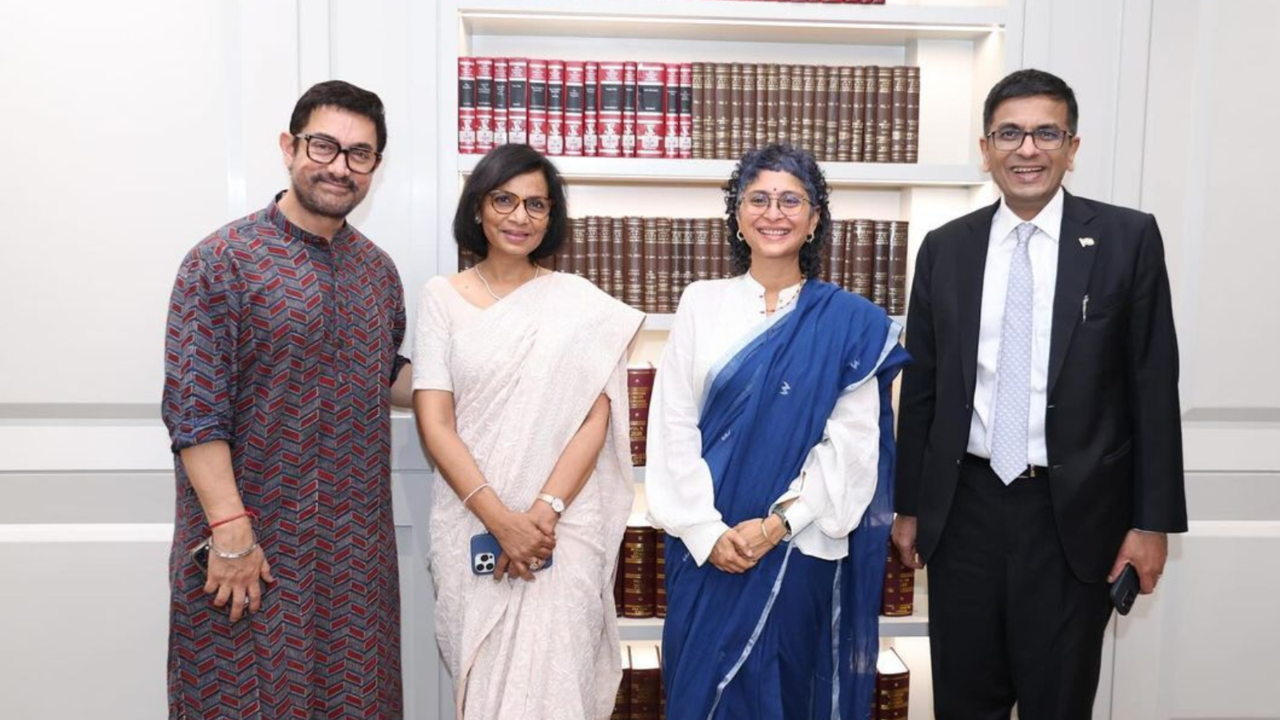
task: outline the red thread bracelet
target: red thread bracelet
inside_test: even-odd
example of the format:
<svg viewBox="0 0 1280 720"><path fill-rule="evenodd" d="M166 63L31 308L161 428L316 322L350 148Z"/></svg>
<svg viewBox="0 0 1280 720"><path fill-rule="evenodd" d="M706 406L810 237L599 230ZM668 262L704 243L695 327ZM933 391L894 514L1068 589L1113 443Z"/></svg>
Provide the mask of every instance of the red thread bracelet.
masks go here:
<svg viewBox="0 0 1280 720"><path fill-rule="evenodd" d="M251 519L255 519L254 513L250 510L247 509L240 513L213 523L208 524L210 530L242 518L247 517Z"/></svg>

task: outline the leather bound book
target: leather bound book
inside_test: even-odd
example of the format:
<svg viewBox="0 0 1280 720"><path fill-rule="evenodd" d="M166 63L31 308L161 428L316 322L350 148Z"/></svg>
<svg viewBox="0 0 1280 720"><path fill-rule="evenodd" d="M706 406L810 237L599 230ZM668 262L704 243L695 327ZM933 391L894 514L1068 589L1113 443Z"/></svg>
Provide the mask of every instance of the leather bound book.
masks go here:
<svg viewBox="0 0 1280 720"><path fill-rule="evenodd" d="M611 251L606 233L602 232L602 222L607 223L609 219L596 216L589 216L586 220L586 228L589 239L587 245L596 249L594 256L595 264L595 272L587 278L600 289L606 293L610 292L611 279L608 268Z"/></svg>
<svg viewBox="0 0 1280 720"><path fill-rule="evenodd" d="M625 233L625 219L620 217L608 218L608 229L609 245L612 258L611 265L612 278L611 289L613 297L622 302L626 302L625 294L627 266L627 253L624 239ZM602 234L606 228L602 223Z"/></svg>
<svg viewBox="0 0 1280 720"><path fill-rule="evenodd" d="M792 81L793 65L780 64L778 70L778 96L777 123L777 142L784 144L795 144L791 133Z"/></svg>
<svg viewBox="0 0 1280 720"><path fill-rule="evenodd" d="M599 148L598 155L605 157L622 157L623 107L623 82L624 70L622 62L601 62L599 70L599 89L596 133L598 137Z"/></svg>
<svg viewBox="0 0 1280 720"><path fill-rule="evenodd" d="M887 294L887 312L891 315L905 315L907 302L906 293L907 260L908 248L908 223L904 221L891 221L889 225L889 274Z"/></svg>
<svg viewBox="0 0 1280 720"><path fill-rule="evenodd" d="M731 254L731 249L727 240L728 230L726 222L722 219L715 224L717 230L718 238L716 244L719 248L720 278L732 277L734 275Z"/></svg>
<svg viewBox="0 0 1280 720"><path fill-rule="evenodd" d="M849 141L850 162L865 162L865 135L867 110L866 97L868 67L862 66L853 67L850 134Z"/></svg>
<svg viewBox="0 0 1280 720"><path fill-rule="evenodd" d="M671 225L670 262L671 266L671 276L668 288L659 304L667 308L666 312L673 312L679 297L679 293L684 283L684 220L680 218L674 218L669 221Z"/></svg>
<svg viewBox="0 0 1280 720"><path fill-rule="evenodd" d="M507 60L508 72L508 139L509 143L524 144L528 143L528 92L529 60L522 58L511 58Z"/></svg>
<svg viewBox="0 0 1280 720"><path fill-rule="evenodd" d="M616 252L617 248L612 243L612 238L610 230L610 218L600 216L597 220L597 226L596 230L600 239L599 245L600 251L598 262L598 271L599 277L598 288L617 299L618 295L613 286L614 273L613 268L615 264L621 264L621 259Z"/></svg>
<svg viewBox="0 0 1280 720"><path fill-rule="evenodd" d="M906 122L907 116L906 103L907 81L907 68L903 66L896 66L892 68L891 104L891 122L890 161L896 163L904 163L906 156Z"/></svg>
<svg viewBox="0 0 1280 720"><path fill-rule="evenodd" d="M665 583L665 547L666 533L660 529L655 529L655 536L656 540L655 547L655 616L659 618L665 618L667 607L667 599Z"/></svg>
<svg viewBox="0 0 1280 720"><path fill-rule="evenodd" d="M883 309L887 309L887 297L889 277L889 236L890 222L877 220L873 222L874 242L874 256L872 282L872 302Z"/></svg>
<svg viewBox="0 0 1280 720"><path fill-rule="evenodd" d="M852 153L852 135L854 135L854 69L846 65L838 70L836 80L838 87L836 101L837 108L836 131L836 162L841 163L850 163L854 157ZM827 114L828 120L832 116Z"/></svg>
<svg viewBox="0 0 1280 720"><path fill-rule="evenodd" d="M493 119L493 102L494 62L493 58L483 57L476 57L475 65L476 152L480 154L486 153L494 147Z"/></svg>
<svg viewBox="0 0 1280 720"><path fill-rule="evenodd" d="M570 227L569 246L564 253L563 261L560 269L565 272L574 274L586 278L585 264L588 229L586 221L581 218L570 218Z"/></svg>
<svg viewBox="0 0 1280 720"><path fill-rule="evenodd" d="M621 138L622 153L623 157L636 157L638 148L637 133L638 120L637 115L638 89L637 85L638 65L634 62L624 62L623 67Z"/></svg>
<svg viewBox="0 0 1280 720"><path fill-rule="evenodd" d="M742 134L743 116L743 66L739 63L731 63L730 68L730 96L728 112L729 122L729 133L728 138L730 159L740 158L743 152Z"/></svg>
<svg viewBox="0 0 1280 720"><path fill-rule="evenodd" d="M741 132L742 139L741 144L743 152L756 148L755 142L757 118L756 111L756 65L747 63L742 65L742 76L741 80L742 88L741 113L742 113Z"/></svg>
<svg viewBox="0 0 1280 720"><path fill-rule="evenodd" d="M584 156L585 90L585 63L580 61L566 61L564 65L564 101L563 132L564 152L566 156Z"/></svg>
<svg viewBox="0 0 1280 720"><path fill-rule="evenodd" d="M730 159L730 121L731 64L718 62L715 66L715 81L714 92L715 114L714 157L718 159Z"/></svg>
<svg viewBox="0 0 1280 720"><path fill-rule="evenodd" d="M658 720L661 701L661 669L657 643L652 641L630 643L631 667L630 707L632 720Z"/></svg>
<svg viewBox="0 0 1280 720"><path fill-rule="evenodd" d="M616 695L615 703L610 720L632 720L630 709L630 697L631 675L629 647L625 644L620 644L622 677Z"/></svg>
<svg viewBox="0 0 1280 720"><path fill-rule="evenodd" d="M888 67L882 67L878 69L877 79L876 108L875 161L882 163L889 162L891 158L892 98L892 69Z"/></svg>
<svg viewBox="0 0 1280 720"><path fill-rule="evenodd" d="M686 217L682 222L681 245L681 259L682 279L677 293L673 298L673 307L678 309L679 301L688 285L696 280L694 269L694 220Z"/></svg>
<svg viewBox="0 0 1280 720"><path fill-rule="evenodd" d="M556 156L565 154L564 124L565 120L565 62L561 60L547 60L547 145L546 154Z"/></svg>
<svg viewBox="0 0 1280 720"><path fill-rule="evenodd" d="M598 119L599 103L599 62L587 61L584 65L584 89L583 96L584 102L582 135L583 139L583 155L593 157L599 155Z"/></svg>
<svg viewBox="0 0 1280 720"><path fill-rule="evenodd" d="M665 681L660 671L659 673L659 709L658 720L667 720L666 709L666 700ZM657 649L659 664L659 668L661 669L663 659L662 652L662 647L659 642Z"/></svg>
<svg viewBox="0 0 1280 720"><path fill-rule="evenodd" d="M898 552L890 539L888 546L888 555L886 563L880 615L895 617L911 616L913 612L915 570L901 562Z"/></svg>
<svg viewBox="0 0 1280 720"><path fill-rule="evenodd" d="M600 286L599 262L602 253L601 242L597 223L597 232L593 234L589 225L585 227L586 235L585 251L582 264L583 276L590 282L598 287Z"/></svg>
<svg viewBox="0 0 1280 720"><path fill-rule="evenodd" d="M626 261L624 285L624 303L636 309L644 311L644 231L642 217L626 217L625 222L624 244Z"/></svg>
<svg viewBox="0 0 1280 720"><path fill-rule="evenodd" d="M629 618L654 618L655 606L655 574L654 558L656 551L656 537L654 528L646 526L637 526L629 523L623 535L623 553L622 568L624 573L623 590L623 616Z"/></svg>
<svg viewBox="0 0 1280 720"><path fill-rule="evenodd" d="M672 220L668 218L654 218L656 244L653 251L655 272L650 273L654 280L654 292L649 301L652 311L658 313L669 313L673 312L670 300L673 286L674 252L673 231Z"/></svg>
<svg viewBox="0 0 1280 720"><path fill-rule="evenodd" d="M693 273L693 281L707 280L711 278L710 244L711 224L715 221L707 218L697 218L692 221L693 227L692 269Z"/></svg>
<svg viewBox="0 0 1280 720"><path fill-rule="evenodd" d="M920 68L916 66L907 67L906 106L905 152L904 161L908 163L918 163L920 95Z"/></svg>
<svg viewBox="0 0 1280 720"><path fill-rule="evenodd" d="M647 425L650 403L656 370L652 365L647 364L642 366L629 366L627 372L631 446L633 465L641 467L646 464Z"/></svg>
<svg viewBox="0 0 1280 720"><path fill-rule="evenodd" d="M547 153L548 130L547 125L547 84L548 63L545 59L529 59L528 106L528 144L534 149L543 153Z"/></svg>
<svg viewBox="0 0 1280 720"><path fill-rule="evenodd" d="M692 66L691 109L692 115L691 138L691 157L698 159L705 158L703 146L703 135L706 125L704 117L704 87L706 71L706 64L701 62L694 62Z"/></svg>
<svg viewBox="0 0 1280 720"><path fill-rule="evenodd" d="M881 651L877 660L873 715L878 720L904 720L908 719L910 674L908 668L892 647Z"/></svg>
<svg viewBox="0 0 1280 720"><path fill-rule="evenodd" d="M644 272L642 276L643 290L643 298L641 309L647 313L656 312L655 305L657 300L659 271L657 262L660 253L663 249L660 244L657 219L652 217L644 217L642 221L643 245L643 262Z"/></svg>
<svg viewBox="0 0 1280 720"><path fill-rule="evenodd" d="M763 145L771 144L779 141L779 130L780 68L778 64L769 64L766 69L766 97L764 118L765 136Z"/></svg>
<svg viewBox="0 0 1280 720"><path fill-rule="evenodd" d="M665 136L665 122L664 118L666 66L662 63L640 62L637 67L636 157L663 158L663 147Z"/></svg>
<svg viewBox="0 0 1280 720"><path fill-rule="evenodd" d="M875 237L873 220L857 219L852 222L853 227L852 260L852 278L849 290L869 300L872 299L875 255Z"/></svg>
<svg viewBox="0 0 1280 720"><path fill-rule="evenodd" d="M493 68L493 142L496 147L508 143L508 91L509 87L508 72L508 60L504 58L495 58Z"/></svg>
<svg viewBox="0 0 1280 720"><path fill-rule="evenodd" d="M812 115L812 152L815 158L821 161L831 160L826 154L826 119L828 100L828 92L827 87L830 70L827 66L818 66L813 68Z"/></svg>
<svg viewBox="0 0 1280 720"><path fill-rule="evenodd" d="M692 133L693 121L692 98L692 63L683 63L680 65L679 80L679 157L685 159L692 158Z"/></svg>
<svg viewBox="0 0 1280 720"><path fill-rule="evenodd" d="M845 249L844 222L839 220L832 220L831 242L829 248L829 256L830 282L845 288L844 281Z"/></svg>
<svg viewBox="0 0 1280 720"><path fill-rule="evenodd" d="M792 142L798 147L812 151L812 125L814 70L813 66L797 66L792 72Z"/></svg>
<svg viewBox="0 0 1280 720"><path fill-rule="evenodd" d="M840 67L830 67L827 79L827 105L825 131L825 144L824 159L828 161L837 161L838 149L840 102Z"/></svg>
<svg viewBox="0 0 1280 720"><path fill-rule="evenodd" d="M458 60L458 153L463 154L476 154L476 108L475 101L476 67L475 58L461 56Z"/></svg>
<svg viewBox="0 0 1280 720"><path fill-rule="evenodd" d="M662 158L679 158L680 94L679 78L680 74L680 63L666 63L663 77L663 86L664 104L663 109L664 133L662 147Z"/></svg>

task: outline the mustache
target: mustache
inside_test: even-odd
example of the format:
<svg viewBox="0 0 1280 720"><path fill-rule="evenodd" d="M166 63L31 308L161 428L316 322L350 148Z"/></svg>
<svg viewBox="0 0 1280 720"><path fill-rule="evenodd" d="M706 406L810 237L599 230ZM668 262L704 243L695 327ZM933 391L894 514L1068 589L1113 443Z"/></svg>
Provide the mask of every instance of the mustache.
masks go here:
<svg viewBox="0 0 1280 720"><path fill-rule="evenodd" d="M355 182L349 178L343 178L327 173L321 173L313 174L310 179L313 183L324 182L328 182L340 185L353 192L357 189Z"/></svg>

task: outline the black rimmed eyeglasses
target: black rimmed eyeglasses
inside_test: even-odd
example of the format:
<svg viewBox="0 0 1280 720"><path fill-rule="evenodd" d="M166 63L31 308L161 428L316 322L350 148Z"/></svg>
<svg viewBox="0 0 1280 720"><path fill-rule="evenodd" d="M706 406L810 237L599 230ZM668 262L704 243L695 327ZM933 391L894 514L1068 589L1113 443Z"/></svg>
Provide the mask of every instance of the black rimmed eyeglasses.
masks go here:
<svg viewBox="0 0 1280 720"><path fill-rule="evenodd" d="M1035 147L1041 150L1056 150L1062 148L1073 133L1054 127L1040 127L1029 131L1015 126L1006 126L986 134L997 150L1006 151L1013 151L1021 148L1027 136L1031 136Z"/></svg>
<svg viewBox="0 0 1280 720"><path fill-rule="evenodd" d="M353 173L362 174L371 174L381 162L382 154L369 148L360 146L344 148L335 140L325 136L309 134L301 134L293 136L306 142L307 156L314 162L326 165L330 164L341 154L345 155L348 169Z"/></svg>

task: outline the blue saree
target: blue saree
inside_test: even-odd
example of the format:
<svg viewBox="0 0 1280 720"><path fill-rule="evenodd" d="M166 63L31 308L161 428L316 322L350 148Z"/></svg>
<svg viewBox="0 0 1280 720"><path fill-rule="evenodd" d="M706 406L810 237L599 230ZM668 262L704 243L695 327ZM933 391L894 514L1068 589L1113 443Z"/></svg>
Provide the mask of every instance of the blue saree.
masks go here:
<svg viewBox="0 0 1280 720"><path fill-rule="evenodd" d="M745 707L753 717L783 717L771 701L762 701L761 686L778 686L785 703L802 703L804 708L788 707L785 716L845 720L869 717L878 647L878 616L887 542L892 517L893 419L889 386L909 357L896 341L900 330L878 307L831 284L811 280L804 286L794 309L750 339L709 378L699 423L703 456L712 473L716 507L729 527L749 518L762 518L799 473L811 448L822 440L825 425L840 395L869 381L878 383L881 403L878 480L874 496L857 528L849 535L849 556L839 561L813 561L784 543L763 557L754 569L742 574L723 573L709 563L699 568L678 538L668 537L666 555L668 611L663 634L663 671L669 720L740 719ZM823 584L817 591L828 596L829 620L803 631L812 636L801 640L826 657L813 668L810 683L777 672L780 652L768 624L788 622L788 589L795 587L796 576L785 582L789 566ZM813 574L815 568L831 568L828 574Z"/></svg>

